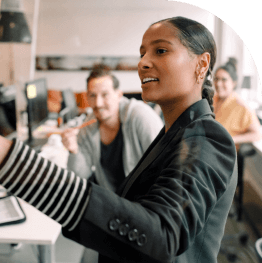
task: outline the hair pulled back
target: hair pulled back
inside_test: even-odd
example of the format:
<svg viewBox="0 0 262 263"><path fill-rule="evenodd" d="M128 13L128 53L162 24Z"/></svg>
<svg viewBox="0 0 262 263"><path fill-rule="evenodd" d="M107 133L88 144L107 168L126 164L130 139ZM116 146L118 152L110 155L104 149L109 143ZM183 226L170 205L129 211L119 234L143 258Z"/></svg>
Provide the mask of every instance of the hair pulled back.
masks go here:
<svg viewBox="0 0 262 263"><path fill-rule="evenodd" d="M238 80L237 71L237 59L233 57L230 57L227 62L223 65L221 66L216 69L216 73L219 69L223 69L224 70L229 74L233 81L237 81Z"/></svg>
<svg viewBox="0 0 262 263"><path fill-rule="evenodd" d="M119 80L111 73L110 69L107 65L103 64L96 64L93 69L90 73L86 81L87 81L87 86L91 80L94 79L106 76L110 76L113 82L113 85L114 89L118 89L119 85Z"/></svg>
<svg viewBox="0 0 262 263"><path fill-rule="evenodd" d="M215 64L217 51L215 42L213 37L210 31L203 25L193 20L180 16L171 18L161 20L153 24L167 22L174 26L178 31L177 37L178 37L183 45L193 54L200 55L206 52L210 53L210 61L209 68L206 74L202 88L202 98L206 98L208 102L212 111L214 110L213 105L213 99L214 91L212 87L211 77L211 73L213 69Z"/></svg>

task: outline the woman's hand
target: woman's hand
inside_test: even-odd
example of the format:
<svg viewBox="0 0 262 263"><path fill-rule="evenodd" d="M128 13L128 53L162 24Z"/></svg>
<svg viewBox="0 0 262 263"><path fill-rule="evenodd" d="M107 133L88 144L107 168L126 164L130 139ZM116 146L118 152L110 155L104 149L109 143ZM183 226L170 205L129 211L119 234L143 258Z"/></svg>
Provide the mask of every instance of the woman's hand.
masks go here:
<svg viewBox="0 0 262 263"><path fill-rule="evenodd" d="M0 164L1 164L9 151L12 145L12 141L9 140L1 136L0 137Z"/></svg>

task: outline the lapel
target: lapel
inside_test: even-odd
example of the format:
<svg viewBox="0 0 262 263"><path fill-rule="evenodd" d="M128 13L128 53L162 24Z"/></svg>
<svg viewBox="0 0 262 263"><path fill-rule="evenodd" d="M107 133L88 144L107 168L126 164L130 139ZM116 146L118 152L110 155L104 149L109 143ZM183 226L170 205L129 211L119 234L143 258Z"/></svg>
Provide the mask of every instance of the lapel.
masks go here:
<svg viewBox="0 0 262 263"><path fill-rule="evenodd" d="M137 165L128 177L128 180L125 186L121 195L123 197L124 197L132 185L141 173L159 156L167 146L169 142L173 137L171 136L166 136L165 132L165 128L164 126L156 138L149 147L138 163ZM174 132L177 133L180 128L178 126Z"/></svg>
<svg viewBox="0 0 262 263"><path fill-rule="evenodd" d="M190 106L185 112L184 111L165 134L165 128L164 126L156 138L151 144L136 166L128 177L126 182L124 186L120 190L121 197L125 197L128 191L135 181L139 176L164 150L168 145L171 140L175 140L181 138L181 135L179 131L183 132L184 128L190 123L200 117L206 115L210 115L214 116L206 99L203 99Z"/></svg>

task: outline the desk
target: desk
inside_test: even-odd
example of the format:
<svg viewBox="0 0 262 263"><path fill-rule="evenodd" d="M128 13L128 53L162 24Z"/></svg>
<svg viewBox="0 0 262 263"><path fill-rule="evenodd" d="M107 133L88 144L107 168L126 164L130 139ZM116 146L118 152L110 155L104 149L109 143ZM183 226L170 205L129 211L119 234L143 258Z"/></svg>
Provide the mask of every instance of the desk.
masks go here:
<svg viewBox="0 0 262 263"><path fill-rule="evenodd" d="M21 243L34 244L38 246L39 250L40 263L54 263L55 261L54 245L61 231L61 225L56 222L45 215L24 201L19 199L21 205L27 217L26 221L20 224L4 226L0 226L0 243Z"/></svg>
<svg viewBox="0 0 262 263"><path fill-rule="evenodd" d="M252 143L256 151L261 155L262 155L262 140L255 142Z"/></svg>
<svg viewBox="0 0 262 263"><path fill-rule="evenodd" d="M61 225L44 214L39 211L35 208L26 202L19 198L18 198L23 209L26 215L26 221L22 223L0 227L0 243L22 243L33 244L38 246L39 254L39 259L41 263L55 263L55 244L58 237L61 232ZM48 151L44 151L42 154L44 158L50 159L58 165L65 168L67 163L68 153L64 147L57 148L55 145L53 149L49 145Z"/></svg>
<svg viewBox="0 0 262 263"><path fill-rule="evenodd" d="M262 156L262 139L260 140L252 143L252 144L254 148L257 152L259 154ZM261 134L262 136L262 124L260 127Z"/></svg>

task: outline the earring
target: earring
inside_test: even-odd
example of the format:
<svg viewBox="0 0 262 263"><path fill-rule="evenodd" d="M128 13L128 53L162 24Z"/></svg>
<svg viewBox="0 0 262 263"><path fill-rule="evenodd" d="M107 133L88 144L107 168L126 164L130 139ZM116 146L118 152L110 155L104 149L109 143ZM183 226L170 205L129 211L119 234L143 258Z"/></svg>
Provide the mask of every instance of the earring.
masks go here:
<svg viewBox="0 0 262 263"><path fill-rule="evenodd" d="M204 75L201 73L200 72L197 78L197 84L199 84L200 83L199 78L202 79L204 78ZM200 74L201 74L201 75L200 76Z"/></svg>
<svg viewBox="0 0 262 263"><path fill-rule="evenodd" d="M199 82L199 78L201 78L200 73L197 77L197 84L201 83Z"/></svg>

